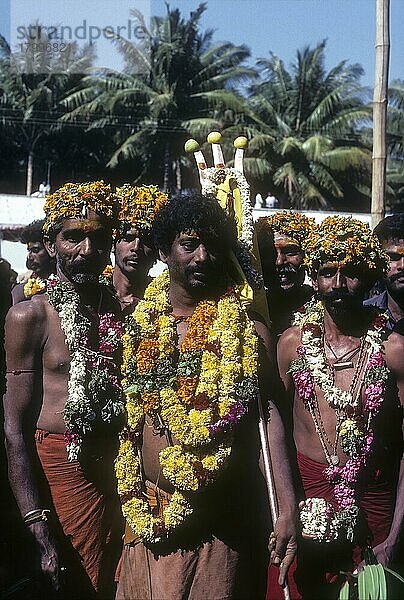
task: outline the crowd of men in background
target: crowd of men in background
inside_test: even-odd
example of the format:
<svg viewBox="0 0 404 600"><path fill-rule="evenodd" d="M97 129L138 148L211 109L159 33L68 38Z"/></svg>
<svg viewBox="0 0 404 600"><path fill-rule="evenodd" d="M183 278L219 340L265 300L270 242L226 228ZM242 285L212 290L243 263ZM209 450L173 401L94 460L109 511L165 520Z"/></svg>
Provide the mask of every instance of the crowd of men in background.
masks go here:
<svg viewBox="0 0 404 600"><path fill-rule="evenodd" d="M371 235L358 222L342 218L319 226L299 212L281 211L258 220L256 231L271 325L254 316L251 337L258 336L256 379L265 402L266 423L280 514L269 540L265 487L259 476L258 412L253 408L243 420L223 407L217 426L218 436L231 430L229 422L242 422L234 437L230 463L217 481L211 462L223 460L213 453L198 465L192 509L172 503L175 475L156 458L188 437L179 426L166 428L152 406L154 388L147 378L164 379L164 354L160 347L145 355L138 350L149 345L153 326L159 336L167 315L173 315L172 326L177 348L172 350L178 387L191 383L193 365L207 349L213 361L220 354L212 341L195 346L207 323L215 323L223 298L231 304L245 330L246 316L228 290L233 284L228 259L236 242L233 225L215 200L199 196L169 199L153 188L137 212L139 191L127 185L114 194L109 187L99 182L60 189L47 199L45 221L29 224L21 239L27 245L29 277L11 289L4 273L0 293L2 388L4 392L8 473L13 495L3 495L1 529L8 532L2 550L5 559L0 574L15 598L29 597L113 598L117 570L117 598L205 599L236 598L282 599L287 570L291 598L335 598L342 581L339 574L362 563L358 546L370 545L381 564L397 564L403 518L404 476L400 469L402 439L400 397L404 376L404 213L384 218ZM358 538L342 541L329 525L327 545L316 532L315 510L307 499L321 499L338 515L357 508L353 502L339 503L336 485L347 498L358 492L344 472L357 455L369 461L360 477L361 495ZM125 403L116 386L122 361L117 344L122 333L138 341L123 347L123 377L128 383L136 370L136 393L145 396L150 410L142 424L142 445L130 392ZM135 484L137 460L141 461L146 501L152 506L149 526L146 513ZM363 408L369 421L362 436L343 433ZM124 522L120 511L114 469L121 429L117 474L126 525L123 556L118 566ZM148 273L158 257L168 266L169 280L152 279ZM195 413L209 408L208 395L194 391ZM354 400L345 406L333 397L335 390L346 390ZM79 393L83 407L92 393L101 399L87 411L77 408ZM42 579L35 583L26 564L33 558ZM167 523L176 510L175 518L182 523L170 533ZM121 319L133 313L136 317L126 331ZM367 338L373 338L374 354L366 355ZM296 520L301 500L303 537ZM7 367L3 351L4 326L7 314L6 341ZM327 364L314 363L320 347ZM315 390L304 378L314 372ZM368 382L366 372L375 368L374 381ZM29 541L32 547L23 554L20 546ZM376 317L383 313L388 317L380 325ZM125 360L125 347L135 358ZM198 334L189 340L191 325ZM192 326L195 313L201 321ZM2 483L8 478L3 466Z"/></svg>

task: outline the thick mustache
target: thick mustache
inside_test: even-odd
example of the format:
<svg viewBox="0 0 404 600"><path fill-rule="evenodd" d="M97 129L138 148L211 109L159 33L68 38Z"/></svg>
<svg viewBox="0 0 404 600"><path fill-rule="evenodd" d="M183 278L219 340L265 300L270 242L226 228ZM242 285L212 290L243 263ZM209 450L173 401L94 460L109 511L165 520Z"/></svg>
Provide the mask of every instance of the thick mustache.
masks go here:
<svg viewBox="0 0 404 600"><path fill-rule="evenodd" d="M137 253L135 253L125 257L123 260L123 262L134 261L138 261L140 259L140 255Z"/></svg>
<svg viewBox="0 0 404 600"><path fill-rule="evenodd" d="M341 299L349 299L353 297L353 296L354 295L347 291L341 290L334 290L334 291L321 294L321 298L325 301L331 301Z"/></svg>
<svg viewBox="0 0 404 600"><path fill-rule="evenodd" d="M196 267L190 267L186 268L186 272L188 275L195 274L195 273L208 275L212 272L212 268L205 266L198 266Z"/></svg>
<svg viewBox="0 0 404 600"><path fill-rule="evenodd" d="M392 283L398 279L404 278L404 271L403 271L395 274L390 277L389 276L390 283Z"/></svg>
<svg viewBox="0 0 404 600"><path fill-rule="evenodd" d="M288 275L286 274L293 273L293 274L297 273L297 269L295 266L291 265L280 265L282 266L277 266L277 270L278 274L283 275L283 274Z"/></svg>
<svg viewBox="0 0 404 600"><path fill-rule="evenodd" d="M82 260L74 262L70 266L70 268L71 272L78 273L91 273L93 272L95 268L97 268L98 264L96 261L90 260Z"/></svg>

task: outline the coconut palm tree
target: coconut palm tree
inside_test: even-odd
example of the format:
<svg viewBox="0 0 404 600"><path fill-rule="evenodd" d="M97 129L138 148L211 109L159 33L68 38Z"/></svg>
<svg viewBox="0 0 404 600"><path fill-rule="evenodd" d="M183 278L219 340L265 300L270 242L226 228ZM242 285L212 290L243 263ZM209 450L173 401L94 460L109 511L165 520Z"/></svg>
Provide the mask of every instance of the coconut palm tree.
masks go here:
<svg viewBox="0 0 404 600"><path fill-rule="evenodd" d="M252 87L250 93L251 105L255 110L257 123L247 127L250 137L254 137L251 144L252 158L246 161L246 166L252 178L261 181L261 190L264 186L281 200L281 205L302 208L327 207L346 196L347 192L359 194L369 182L371 154L360 139L359 128L370 119L370 111L361 98L359 84L362 68L358 65L348 65L345 60L327 72L324 67L325 51L325 40L312 49L308 47L297 53L295 61L288 71L281 59L272 53L269 59L258 60L262 81Z"/></svg>
<svg viewBox="0 0 404 600"><path fill-rule="evenodd" d="M185 20L178 9L172 10L167 6L167 14L163 17L153 17L144 45L130 42L118 37L113 40L124 58L125 65L124 72L107 71L83 80L83 86L64 101L69 113L62 120L88 119L92 121L90 127L101 128L109 125L114 132L115 150L107 163L110 168L127 161L133 165L133 178L162 184L166 190L169 186L182 187L183 172L188 160L184 156L183 145L186 138L205 136L212 129L223 128L226 110L241 111L246 109L244 100L235 92L235 86L244 80L254 77L256 72L242 64L250 54L246 46L235 46L230 43L213 45L211 30L202 34L199 30L199 19L207 6L203 3ZM138 13L132 11L132 17L141 19Z"/></svg>
<svg viewBox="0 0 404 600"><path fill-rule="evenodd" d="M387 174L387 202L390 208L396 211L404 209L404 80L396 80L391 83L388 94L389 101L387 115L387 147L388 151Z"/></svg>
<svg viewBox="0 0 404 600"><path fill-rule="evenodd" d="M57 53L39 51L35 48L46 48L49 41L46 33L37 23L36 27L39 34L34 44L27 42L25 49L14 54L4 38L0 38L0 127L3 134L12 139L26 160L26 193L30 196L32 188L34 156L45 155L55 149L48 145L50 138L61 127L57 119L64 113L59 101L66 95L68 90L77 87L84 71L92 64L93 52L88 46L80 50L75 43L67 44L63 52Z"/></svg>

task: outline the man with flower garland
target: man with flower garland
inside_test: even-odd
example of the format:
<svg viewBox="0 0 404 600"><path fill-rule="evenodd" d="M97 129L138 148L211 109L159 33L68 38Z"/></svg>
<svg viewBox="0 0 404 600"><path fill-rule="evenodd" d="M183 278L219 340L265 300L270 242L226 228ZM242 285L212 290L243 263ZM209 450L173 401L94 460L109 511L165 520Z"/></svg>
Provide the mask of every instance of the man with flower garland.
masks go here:
<svg viewBox="0 0 404 600"><path fill-rule="evenodd" d="M20 240L27 245L27 259L26 264L27 268L33 272L27 282L16 285L12 291L13 304L29 299L36 294L45 292L46 280L54 270L54 262L47 252L43 242L43 227L44 221L42 218L31 223L24 229Z"/></svg>
<svg viewBox="0 0 404 600"><path fill-rule="evenodd" d="M196 195L173 198L158 213L154 221L155 242L168 270L151 283L129 320L124 339L124 388L126 392L128 424L121 436L120 452L116 464L118 487L127 524L117 595L119 600L162 598L166 600L204 600L264 598L266 582L269 510L264 481L259 469L259 448L257 398L259 391L270 413L268 432L280 509L280 515L270 542L272 561L279 566L281 584L295 553L295 501L282 423L275 405L268 399L270 383L276 389L274 361L268 358L268 331L262 323L252 321L242 307L235 289L234 251L236 242L235 228L215 198Z"/></svg>
<svg viewBox="0 0 404 600"><path fill-rule="evenodd" d="M114 245L115 267L106 272L107 277L112 275L112 284L125 315L132 312L150 282L149 272L157 257L152 236L152 225L156 212L167 202L168 197L155 186L144 186L134 187L126 184L116 190L119 205L118 224Z"/></svg>
<svg viewBox="0 0 404 600"><path fill-rule="evenodd" d="M113 573L119 551L120 519L113 474L113 461L117 451L118 432L123 423L123 407L120 380L122 326L117 303L106 287L99 285L98 278L108 261L112 240L112 229L116 223L117 203L109 185L101 181L87 184L67 184L48 197L45 204L44 240L49 254L56 259L56 277L48 278L46 294L34 296L31 301L15 305L9 312L6 325L7 391L5 398L5 428L10 482L24 521L33 538L43 595L50 598L62 591L69 598L113 597Z"/></svg>
<svg viewBox="0 0 404 600"><path fill-rule="evenodd" d="M336 598L343 579L341 572L353 571L363 559L362 549L371 546L376 557L384 566L393 562L402 528L404 505L404 474L402 456L401 406L404 402L403 337L397 334L386 335L386 317L375 310L362 305L364 295L387 268L387 259L377 239L365 224L348 217L329 217L310 235L306 248L306 260L316 293L316 299L307 304L302 312L296 314L294 326L283 333L278 344L278 359L281 377L293 403L294 423L293 431L305 500L301 505L301 519L304 537L298 556L298 567L291 581L292 598Z"/></svg>
<svg viewBox="0 0 404 600"><path fill-rule="evenodd" d="M304 284L306 270L304 263L304 247L308 237L314 225L314 220L307 217L303 214L293 211L279 211L269 216L259 218L256 225L262 268L273 333L279 335L291 325L294 312L311 298L313 294L313 290L311 286Z"/></svg>

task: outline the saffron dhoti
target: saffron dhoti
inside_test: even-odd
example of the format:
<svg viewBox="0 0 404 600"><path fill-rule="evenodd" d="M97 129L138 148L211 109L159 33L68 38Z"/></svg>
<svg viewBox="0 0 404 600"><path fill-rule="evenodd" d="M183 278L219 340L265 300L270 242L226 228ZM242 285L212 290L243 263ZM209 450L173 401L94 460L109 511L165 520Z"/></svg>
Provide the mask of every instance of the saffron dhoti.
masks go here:
<svg viewBox="0 0 404 600"><path fill-rule="evenodd" d="M209 523L211 527L192 527L188 522L185 537L180 534L167 542L146 547L134 533L127 527L123 552L119 572L119 580L116 600L242 600L263 598L265 591L262 586L266 567L265 554L255 535L245 535L242 544L234 538L230 539L222 532L216 531L212 519L206 520L203 509L198 523ZM149 482L145 482L150 507L162 512L170 500L170 495ZM233 529L236 530L248 515L240 513L239 520L234 521ZM250 513L250 525L254 520L254 515ZM233 500L229 497L229 512Z"/></svg>
<svg viewBox="0 0 404 600"><path fill-rule="evenodd" d="M114 572L120 547L121 523L121 515L113 478L113 460L115 453L113 446L104 441L93 445L89 448L83 447L83 461L68 462L66 448L63 434L50 434L37 429L36 438L37 452L46 478L55 511L63 532L60 539L62 559L67 569L67 576L77 592L76 598L90 598L91 589L96 590L101 598L113 598ZM79 586L86 590L85 595L80 597Z"/></svg>

